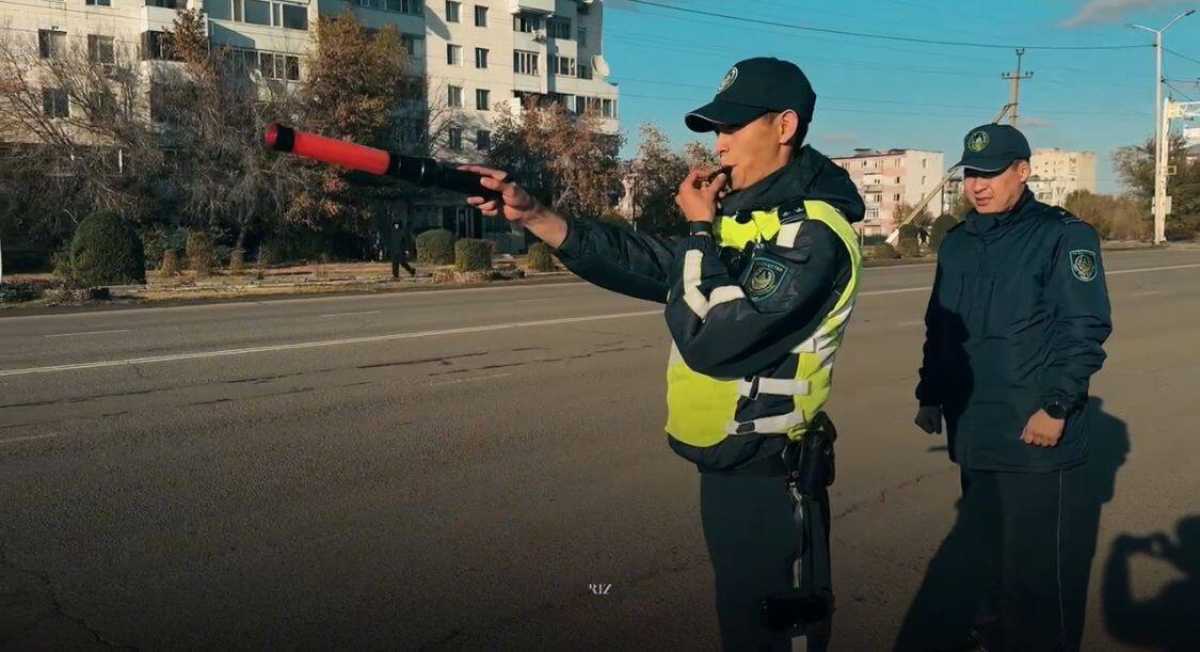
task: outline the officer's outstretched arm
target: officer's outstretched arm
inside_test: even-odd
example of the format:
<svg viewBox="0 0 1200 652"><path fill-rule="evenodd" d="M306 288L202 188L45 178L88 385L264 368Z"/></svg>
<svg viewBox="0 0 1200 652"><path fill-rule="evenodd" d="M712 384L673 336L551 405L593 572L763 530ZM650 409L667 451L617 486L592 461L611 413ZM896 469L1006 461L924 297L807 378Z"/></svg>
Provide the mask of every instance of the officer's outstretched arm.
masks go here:
<svg viewBox="0 0 1200 652"><path fill-rule="evenodd" d="M846 247L827 225L812 219L804 222L791 247L768 245L755 254L739 279L733 278L720 258L718 247L712 237L696 235L687 238L681 250L666 312L668 325L676 346L690 369L717 378L740 378L756 374L783 358L790 350L812 334L835 303L850 277L851 263Z"/></svg>
<svg viewBox="0 0 1200 652"><path fill-rule="evenodd" d="M607 289L638 298L660 302L666 302L669 275L674 257L671 243L664 239L630 231L616 226L584 220L569 220L544 206L517 184L508 180L507 172L481 166L461 166L460 169L480 174L482 186L500 192L500 201L479 196L469 197L467 201L488 216L502 216L510 222L528 230L553 248L561 262L582 278Z"/></svg>
<svg viewBox="0 0 1200 652"><path fill-rule="evenodd" d="M1064 225L1047 277L1047 297L1054 312L1051 340L1051 359L1044 375L1043 400L1056 400L1068 406L1079 407L1086 401L1090 377L1101 368L1106 356L1102 346L1112 330L1111 313L1098 237L1090 225L1069 217L1069 222Z"/></svg>
<svg viewBox="0 0 1200 652"><path fill-rule="evenodd" d="M589 220L570 220L567 237L556 250L559 260L576 275L598 286L633 297L662 303L666 302L670 273L675 260L674 245L669 239L636 232L617 226Z"/></svg>

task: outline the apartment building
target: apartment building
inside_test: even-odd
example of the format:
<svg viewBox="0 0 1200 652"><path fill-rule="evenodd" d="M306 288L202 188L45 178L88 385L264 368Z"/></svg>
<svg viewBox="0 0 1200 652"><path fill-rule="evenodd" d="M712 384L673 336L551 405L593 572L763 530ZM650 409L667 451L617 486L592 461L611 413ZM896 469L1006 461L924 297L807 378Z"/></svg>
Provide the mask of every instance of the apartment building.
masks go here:
<svg viewBox="0 0 1200 652"><path fill-rule="evenodd" d="M1085 190L1095 193L1097 189L1096 170L1096 155L1092 152L1063 150L1056 148L1042 148L1033 150L1031 161L1032 173L1028 185L1038 200L1048 204L1062 206L1068 195L1077 190Z"/></svg>
<svg viewBox="0 0 1200 652"><path fill-rule="evenodd" d="M914 206L942 180L944 166L943 152L912 149L891 149L884 151L857 148L852 155L831 159L848 172L866 204L866 215L863 221L854 226L865 236L885 236L891 233L905 216L897 214L897 208L903 205ZM926 207L931 215L940 216L943 211L943 201L936 199Z"/></svg>
<svg viewBox="0 0 1200 652"><path fill-rule="evenodd" d="M527 101L558 103L575 113L593 110L601 115L601 130L615 135L619 128L619 97L616 85L607 81L609 70L602 50L603 4L600 0L50 0L9 1L0 1L0 29L37 38L42 56L50 56L74 45L85 47L96 62L113 61L116 57L141 59L147 65L164 57L164 46L179 7L202 10L212 44L230 49L268 82L286 85L301 83L318 18L352 12L367 28L397 27L413 61L414 73L427 76L429 112L453 116L452 126L444 130L437 156L462 161L480 160L491 143L493 119L501 112L521 112ZM457 203L416 207L409 217L414 227L445 226L465 236L483 237L490 229L507 230L507 224L487 224L476 211ZM72 110L64 95L46 88L45 109L61 116Z"/></svg>

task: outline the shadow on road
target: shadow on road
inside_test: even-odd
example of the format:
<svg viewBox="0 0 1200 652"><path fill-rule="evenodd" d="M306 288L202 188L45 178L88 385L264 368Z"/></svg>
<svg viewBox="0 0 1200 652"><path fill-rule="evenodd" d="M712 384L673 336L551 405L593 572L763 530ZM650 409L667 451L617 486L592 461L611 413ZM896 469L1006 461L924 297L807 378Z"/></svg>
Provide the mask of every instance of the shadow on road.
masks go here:
<svg viewBox="0 0 1200 652"><path fill-rule="evenodd" d="M959 517L929 564L922 584L907 613L895 644L895 650L970 650L970 629L977 624L997 619L995 573L1004 552L986 541L1004 541L996 529L1001 501L994 487L980 486L964 493L956 505ZM1124 463L1130 449L1130 437L1124 422L1103 411L1103 401L1093 397L1088 402L1090 452L1085 470L1085 496L1080 500L1075 522L1079 529L1077 536L1064 540L1062 574L1071 574L1086 586L1095 552L1102 504L1110 501L1115 493L1117 471ZM1082 626L1085 603L1064 604L1068 622ZM991 559L980 551L993 548ZM1192 545L1200 546L1200 537L1195 537Z"/></svg>
<svg viewBox="0 0 1200 652"><path fill-rule="evenodd" d="M1129 644L1173 652L1200 650L1200 515L1192 515L1180 520L1176 526L1176 540L1172 540L1168 533L1159 532L1144 538L1123 534L1115 539L1104 572L1102 588L1103 612L1107 631L1116 639ZM1136 554L1143 554L1166 561L1186 577L1167 585L1154 597L1140 601L1134 599L1129 560Z"/></svg>

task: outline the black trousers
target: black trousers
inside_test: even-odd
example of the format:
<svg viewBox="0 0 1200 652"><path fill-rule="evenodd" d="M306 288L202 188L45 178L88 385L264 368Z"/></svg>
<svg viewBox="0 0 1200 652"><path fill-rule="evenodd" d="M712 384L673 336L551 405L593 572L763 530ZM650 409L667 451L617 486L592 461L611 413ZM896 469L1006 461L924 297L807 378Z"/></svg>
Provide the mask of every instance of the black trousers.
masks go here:
<svg viewBox="0 0 1200 652"><path fill-rule="evenodd" d="M409 263L406 256L392 256L392 274L393 278L398 278L399 274L399 268L402 266L411 275L415 275L416 271Z"/></svg>
<svg viewBox="0 0 1200 652"><path fill-rule="evenodd" d="M797 545L792 503L783 476L741 475L701 473L701 516L704 534L716 581L716 604L723 651L791 650L791 640L788 635L768 629L763 623L760 604L767 595L790 590L793 584L793 563L796 557Z"/></svg>
<svg viewBox="0 0 1200 652"><path fill-rule="evenodd" d="M962 645L973 628L983 635L988 650L1053 651L1078 651L1081 641L1091 563L1095 550L1100 504L1090 486L1084 464L1070 469L1043 473L1021 473L962 470L958 521L929 565L927 575L905 619L895 646L896 650L943 650Z"/></svg>

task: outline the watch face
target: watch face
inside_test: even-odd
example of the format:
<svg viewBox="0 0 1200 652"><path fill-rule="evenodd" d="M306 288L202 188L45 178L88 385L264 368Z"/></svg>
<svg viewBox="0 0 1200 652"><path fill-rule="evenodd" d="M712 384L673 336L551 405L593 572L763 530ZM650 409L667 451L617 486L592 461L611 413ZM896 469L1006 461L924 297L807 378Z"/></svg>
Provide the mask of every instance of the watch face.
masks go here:
<svg viewBox="0 0 1200 652"><path fill-rule="evenodd" d="M1066 408L1060 403L1051 403L1044 408L1048 415L1056 419L1063 419L1066 415Z"/></svg>

